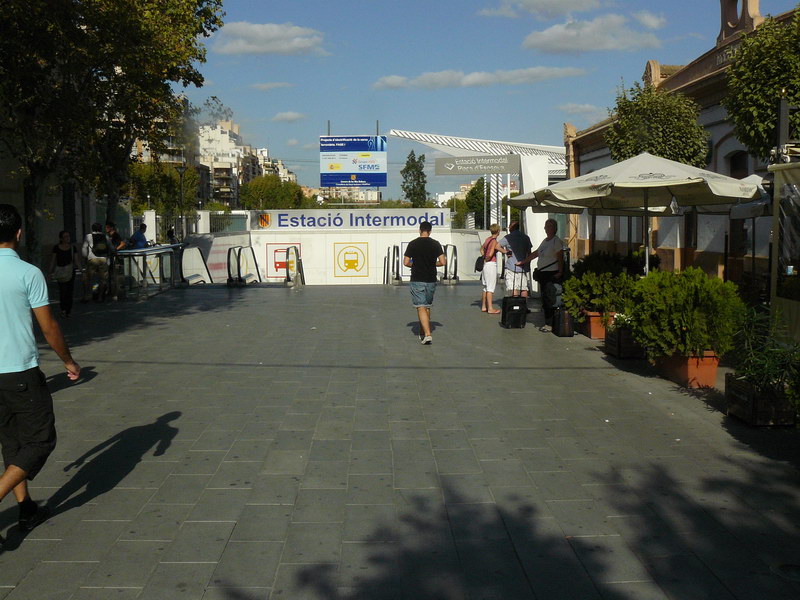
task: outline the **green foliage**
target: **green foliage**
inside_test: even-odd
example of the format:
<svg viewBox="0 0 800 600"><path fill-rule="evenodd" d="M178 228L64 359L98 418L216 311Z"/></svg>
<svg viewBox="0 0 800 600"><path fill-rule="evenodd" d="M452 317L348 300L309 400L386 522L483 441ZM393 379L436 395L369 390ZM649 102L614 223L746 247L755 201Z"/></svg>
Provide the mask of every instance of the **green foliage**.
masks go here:
<svg viewBox="0 0 800 600"><path fill-rule="evenodd" d="M473 212L474 214L476 227L483 228L484 224L484 201L485 189L484 178L480 177L466 194L465 202L466 212Z"/></svg>
<svg viewBox="0 0 800 600"><path fill-rule="evenodd" d="M753 34L743 37L727 71L727 93L721 102L734 124L736 137L743 143L750 153L763 159L768 159L771 150L777 143L778 105L784 90L790 106L800 104L800 11L796 11L794 18L790 23L780 24L772 18L767 18ZM800 134L800 112L790 116L790 128L795 138Z"/></svg>
<svg viewBox="0 0 800 600"><path fill-rule="evenodd" d="M243 208L251 210L294 209L303 208L304 196L299 185L292 182L283 182L277 175L267 175L255 178L243 186L240 192L240 201Z"/></svg>
<svg viewBox="0 0 800 600"><path fill-rule="evenodd" d="M731 363L734 367L736 377L745 380L754 385L760 393L769 396L782 396L788 393L796 405L800 405L800 343L790 340L779 314L770 315L768 311L758 307L749 307L743 320L741 328L734 334L734 344Z"/></svg>
<svg viewBox="0 0 800 600"><path fill-rule="evenodd" d="M643 86L637 82L630 90L622 89L617 96L615 108L612 113L615 122L607 129L604 139L615 161L621 161L638 155L645 151L657 156L699 167L706 167L708 150L707 144L709 135L698 122L699 107L692 99L677 92L669 93L653 86Z"/></svg>
<svg viewBox="0 0 800 600"><path fill-rule="evenodd" d="M195 208L195 200L199 183L199 176L196 170L188 167L184 174L183 189L183 199L181 199L180 177L173 165L165 163L131 163L128 168L127 184L125 190L127 194L131 199L133 214L140 214L149 208L156 210L158 214L169 216L192 213Z"/></svg>
<svg viewBox="0 0 800 600"><path fill-rule="evenodd" d="M700 268L689 268L681 272L653 271L636 282L629 312L633 320L633 336L645 349L650 360L663 356L689 356L702 355L703 351L712 350L720 357L732 348L734 332L738 329L743 315L744 305L738 294L735 284L707 276Z"/></svg>
<svg viewBox="0 0 800 600"><path fill-rule="evenodd" d="M630 308L630 303L636 279L620 271L616 273L585 271L579 276L575 275L565 282L562 298L567 311L579 322L583 322L586 318L584 312L601 312L604 317L604 322L608 322L608 313L615 312L627 312Z"/></svg>
<svg viewBox="0 0 800 600"><path fill-rule="evenodd" d="M130 151L135 138L146 139L154 148L170 134L168 126L183 109L172 85L202 85L203 79L195 65L206 58L202 40L221 26L221 0L93 0L53 2L49 0L5 0L0 35L0 139L26 172L25 185L26 243L31 253L37 249L37 214L41 211L42 191L47 177L75 178L84 183L101 183L103 192L115 200L127 176Z"/></svg>
<svg viewBox="0 0 800 600"><path fill-rule="evenodd" d="M639 250L627 255L602 251L594 252L577 260L572 268L574 275L580 277L586 272L618 274L624 272L633 275L644 275L644 250ZM654 252L650 257L650 269L657 269L660 264L660 258Z"/></svg>
<svg viewBox="0 0 800 600"><path fill-rule="evenodd" d="M407 158L406 164L401 171L402 180L401 187L405 198L411 203L412 207L417 208L425 207L427 203L426 176L424 172L425 156L423 153L417 157L412 149Z"/></svg>

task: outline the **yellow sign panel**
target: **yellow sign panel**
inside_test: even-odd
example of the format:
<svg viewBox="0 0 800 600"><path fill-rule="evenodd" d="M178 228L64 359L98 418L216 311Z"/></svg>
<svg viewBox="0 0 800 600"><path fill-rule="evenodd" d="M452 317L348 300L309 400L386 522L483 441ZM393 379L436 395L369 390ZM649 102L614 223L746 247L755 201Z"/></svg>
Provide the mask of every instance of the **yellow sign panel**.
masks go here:
<svg viewBox="0 0 800 600"><path fill-rule="evenodd" d="M356 242L354 243L334 243L334 277L369 277L368 258L368 242Z"/></svg>

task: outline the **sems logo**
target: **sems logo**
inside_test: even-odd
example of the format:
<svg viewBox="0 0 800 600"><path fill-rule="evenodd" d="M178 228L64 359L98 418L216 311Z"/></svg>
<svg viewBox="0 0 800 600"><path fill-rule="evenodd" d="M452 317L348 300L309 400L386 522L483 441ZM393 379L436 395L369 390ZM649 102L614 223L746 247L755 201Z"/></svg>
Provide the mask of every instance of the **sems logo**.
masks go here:
<svg viewBox="0 0 800 600"><path fill-rule="evenodd" d="M362 164L358 165L358 170L361 171L379 171L380 169L380 165L376 164Z"/></svg>

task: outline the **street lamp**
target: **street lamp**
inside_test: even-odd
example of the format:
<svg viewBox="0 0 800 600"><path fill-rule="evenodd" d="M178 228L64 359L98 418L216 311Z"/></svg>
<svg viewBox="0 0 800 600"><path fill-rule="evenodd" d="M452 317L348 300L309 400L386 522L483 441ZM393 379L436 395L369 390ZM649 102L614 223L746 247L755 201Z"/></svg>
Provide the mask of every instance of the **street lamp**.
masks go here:
<svg viewBox="0 0 800 600"><path fill-rule="evenodd" d="M187 167L184 163L179 165L175 166L175 168L179 175L180 181L180 210L181 216L181 241L185 238L186 229L186 225L184 211L184 175Z"/></svg>

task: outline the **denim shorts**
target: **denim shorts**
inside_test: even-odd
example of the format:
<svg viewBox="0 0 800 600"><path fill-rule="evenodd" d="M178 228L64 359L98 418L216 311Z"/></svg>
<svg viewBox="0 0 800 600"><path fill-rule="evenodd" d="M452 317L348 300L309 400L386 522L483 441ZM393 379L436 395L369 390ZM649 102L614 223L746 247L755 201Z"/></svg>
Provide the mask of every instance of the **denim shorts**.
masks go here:
<svg viewBox="0 0 800 600"><path fill-rule="evenodd" d="M410 284L410 288L413 306L418 307L429 307L432 305L436 286L436 283L432 282L416 282L412 281Z"/></svg>

